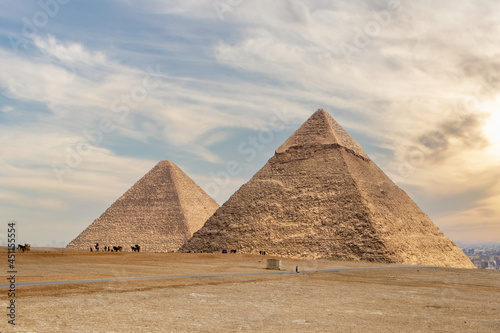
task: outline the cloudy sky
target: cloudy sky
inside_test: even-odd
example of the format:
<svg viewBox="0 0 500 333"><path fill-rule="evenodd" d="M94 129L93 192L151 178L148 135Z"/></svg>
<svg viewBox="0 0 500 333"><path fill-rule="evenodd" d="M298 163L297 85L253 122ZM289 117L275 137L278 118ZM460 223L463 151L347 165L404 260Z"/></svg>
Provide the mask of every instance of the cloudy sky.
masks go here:
<svg viewBox="0 0 500 333"><path fill-rule="evenodd" d="M0 211L4 225L0 235L5 242L8 220L18 221L18 241L40 245L65 246L160 160L171 159L221 204L267 162L279 145L318 108L325 108L364 148L367 154L401 187L405 190L449 237L458 242L500 241L500 3L496 1L421 1L247 0L160 0L140 1L55 0L29 1L3 0L0 4ZM241 171L227 178L226 167L231 159L241 164Z"/></svg>

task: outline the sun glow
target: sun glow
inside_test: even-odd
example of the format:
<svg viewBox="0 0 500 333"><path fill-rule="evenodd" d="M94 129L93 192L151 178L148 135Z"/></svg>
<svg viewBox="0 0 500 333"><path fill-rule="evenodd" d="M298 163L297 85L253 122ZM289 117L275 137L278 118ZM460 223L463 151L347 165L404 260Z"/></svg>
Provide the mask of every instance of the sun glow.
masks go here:
<svg viewBox="0 0 500 333"><path fill-rule="evenodd" d="M485 123L483 129L486 137L490 143L490 145L487 150L491 155L491 157L495 156L495 160L500 160L500 95L495 99L497 100L490 101L481 105L481 110L485 112L489 116L485 119Z"/></svg>
<svg viewBox="0 0 500 333"><path fill-rule="evenodd" d="M485 128L484 126L485 133L490 141L492 141L492 143L499 143L500 141L500 108L496 110L494 110L491 114L491 115L486 121Z"/></svg>
<svg viewBox="0 0 500 333"><path fill-rule="evenodd" d="M488 116L485 121L485 124L483 129L486 137L490 142L491 144L489 151L496 155L496 156L500 157L500 96L497 96L497 99L482 103L481 108L480 106L481 111L485 112Z"/></svg>

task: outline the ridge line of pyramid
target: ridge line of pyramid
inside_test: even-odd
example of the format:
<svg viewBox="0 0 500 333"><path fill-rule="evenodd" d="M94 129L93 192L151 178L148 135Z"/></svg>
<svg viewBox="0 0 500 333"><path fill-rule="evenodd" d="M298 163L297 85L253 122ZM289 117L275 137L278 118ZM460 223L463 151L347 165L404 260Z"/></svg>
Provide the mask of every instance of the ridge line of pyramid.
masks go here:
<svg viewBox="0 0 500 333"><path fill-rule="evenodd" d="M330 114L323 109L319 109L326 118L330 125L332 131L339 142L339 144L345 148L345 149L350 150L360 157L366 160L370 160L359 143L333 118Z"/></svg>
<svg viewBox="0 0 500 333"><path fill-rule="evenodd" d="M211 197L190 177L179 167L172 162L169 170L178 200L179 205L183 216L186 221L191 220L194 216L198 216L202 210L210 210L210 207L216 207L212 214L220 207L215 200ZM209 216L202 221L201 221L200 225L186 224L188 236L191 237L193 233L200 229L208 218ZM193 201L201 205L196 211L192 211ZM196 193L204 193L207 197L196 195Z"/></svg>
<svg viewBox="0 0 500 333"><path fill-rule="evenodd" d="M327 129L330 134L334 137L337 142L341 142L340 141L333 128L331 120L333 120L333 118L323 109L319 109L314 113L317 114L318 114L322 116L327 123L328 121L329 126Z"/></svg>
<svg viewBox="0 0 500 333"><path fill-rule="evenodd" d="M173 191L174 194L176 199L175 201L178 205L181 213L182 225L183 228L185 232L184 232L187 237L187 238L191 237L187 223L188 223L186 216L186 213L180 199L179 192L180 188L178 187L177 182L178 175L174 174L176 170L174 169L178 169L182 172L172 161L163 161L161 162L166 162L168 165L168 174L170 178L171 183L174 188ZM186 177L188 177L187 174Z"/></svg>

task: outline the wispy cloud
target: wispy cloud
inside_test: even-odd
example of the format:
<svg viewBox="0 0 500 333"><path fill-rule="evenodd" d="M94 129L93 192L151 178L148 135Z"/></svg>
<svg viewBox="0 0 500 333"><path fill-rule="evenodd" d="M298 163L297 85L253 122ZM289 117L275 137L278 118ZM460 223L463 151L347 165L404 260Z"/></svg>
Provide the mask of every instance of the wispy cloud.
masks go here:
<svg viewBox="0 0 500 333"><path fill-rule="evenodd" d="M73 42L62 43L49 34L45 39L37 35L34 40L34 44L44 53L48 56L53 57L61 61L62 63L71 65L76 64L83 64L89 66L105 65L107 62L106 56L100 51L90 52L81 44Z"/></svg>

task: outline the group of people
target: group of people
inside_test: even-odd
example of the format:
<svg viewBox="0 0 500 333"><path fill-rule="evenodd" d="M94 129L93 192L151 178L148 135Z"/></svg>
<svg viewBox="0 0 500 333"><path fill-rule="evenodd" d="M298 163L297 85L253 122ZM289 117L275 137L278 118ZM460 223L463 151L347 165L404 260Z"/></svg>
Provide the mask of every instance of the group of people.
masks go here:
<svg viewBox="0 0 500 333"><path fill-rule="evenodd" d="M114 247L109 246L105 246L104 248L104 252L121 252L123 248L122 246L112 246ZM90 246L90 252L94 252L93 251L95 248L96 252L99 252L100 248L99 243L97 243L93 246L95 247Z"/></svg>

